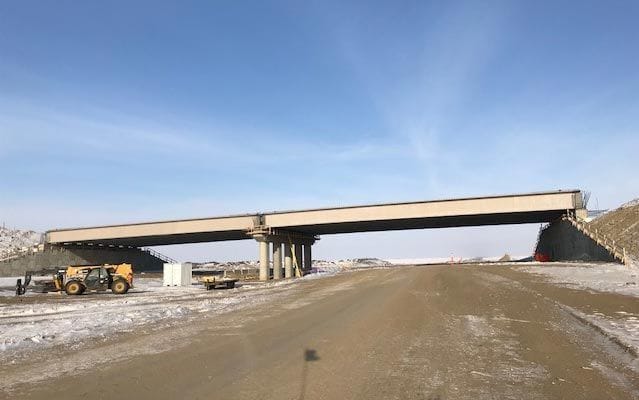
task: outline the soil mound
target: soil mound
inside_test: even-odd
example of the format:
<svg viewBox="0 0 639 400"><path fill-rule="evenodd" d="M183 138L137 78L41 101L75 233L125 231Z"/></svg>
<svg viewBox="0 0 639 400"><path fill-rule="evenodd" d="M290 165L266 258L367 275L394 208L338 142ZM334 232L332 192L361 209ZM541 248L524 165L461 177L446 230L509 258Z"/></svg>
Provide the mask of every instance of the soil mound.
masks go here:
<svg viewBox="0 0 639 400"><path fill-rule="evenodd" d="M624 204L618 208L603 215L590 222L590 227L593 232L596 229L599 234L603 234L608 238L614 240L616 245L625 248L628 255L635 260L639 260L639 198Z"/></svg>

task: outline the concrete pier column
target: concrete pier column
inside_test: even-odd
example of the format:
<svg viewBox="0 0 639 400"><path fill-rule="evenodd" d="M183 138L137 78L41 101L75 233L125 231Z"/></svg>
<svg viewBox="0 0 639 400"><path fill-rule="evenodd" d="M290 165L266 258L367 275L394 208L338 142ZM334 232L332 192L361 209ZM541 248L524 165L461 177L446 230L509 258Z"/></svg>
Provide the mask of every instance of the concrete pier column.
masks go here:
<svg viewBox="0 0 639 400"><path fill-rule="evenodd" d="M274 240L273 245L273 280L280 280L282 277L282 243Z"/></svg>
<svg viewBox="0 0 639 400"><path fill-rule="evenodd" d="M269 269L270 265L269 254L269 242L264 239L260 240L259 241L260 256L259 271L259 277L260 281L267 281L269 278Z"/></svg>
<svg viewBox="0 0 639 400"><path fill-rule="evenodd" d="M289 243L284 243L284 266L285 278L292 278L293 276L293 269L292 252L292 248L291 250L292 245Z"/></svg>
<svg viewBox="0 0 639 400"><path fill-rule="evenodd" d="M293 260L295 268L295 276L299 277L302 276L303 261L302 260L303 257L302 252L302 244L296 243L293 248L294 254Z"/></svg>
<svg viewBox="0 0 639 400"><path fill-rule="evenodd" d="M304 262L303 260L304 266L304 271L310 271L312 267L312 252L311 247L312 249L312 244L305 244L304 247Z"/></svg>

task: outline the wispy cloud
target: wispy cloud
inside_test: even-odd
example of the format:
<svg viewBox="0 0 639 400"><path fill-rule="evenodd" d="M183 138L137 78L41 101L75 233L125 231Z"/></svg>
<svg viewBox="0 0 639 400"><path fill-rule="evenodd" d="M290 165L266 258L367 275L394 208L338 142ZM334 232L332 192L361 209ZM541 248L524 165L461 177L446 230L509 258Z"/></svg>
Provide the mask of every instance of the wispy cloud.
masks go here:
<svg viewBox="0 0 639 400"><path fill-rule="evenodd" d="M399 57L389 57L381 43L378 55L372 54L368 43L369 37L361 35L367 30L351 22L356 19L347 13L330 19L325 24L331 28L336 47L347 64L351 66L355 78L362 84L385 121L387 132L399 143L410 151L411 157L418 161L431 189L435 192L444 192L448 181L447 176L460 170L465 151L452 146L446 136L454 136L460 133L454 131L457 122L463 118L463 107L466 100L477 88L475 83L499 46L510 10L505 3L499 8L481 5L471 6L461 4L447 8L444 14L433 17L426 12L421 13L422 34L411 38L399 37L386 43Z"/></svg>
<svg viewBox="0 0 639 400"><path fill-rule="evenodd" d="M284 136L277 140L267 140L278 135L267 127L263 129L245 128L234 122L228 122L215 126L189 121L172 121L171 127L164 127L161 121L119 113L113 110L101 110L97 113L53 109L35 104L23 105L17 110L10 99L0 99L0 137L8 144L3 148L5 157L12 151L17 153L45 151L51 145L66 149L91 152L92 156L108 155L116 153L185 157L195 162L202 157L224 161L238 160L246 164L261 164L273 162L304 160L309 161L356 161L400 154L406 151L405 146L382 139L368 138L343 141L339 143L323 140L317 132L307 132L298 139Z"/></svg>

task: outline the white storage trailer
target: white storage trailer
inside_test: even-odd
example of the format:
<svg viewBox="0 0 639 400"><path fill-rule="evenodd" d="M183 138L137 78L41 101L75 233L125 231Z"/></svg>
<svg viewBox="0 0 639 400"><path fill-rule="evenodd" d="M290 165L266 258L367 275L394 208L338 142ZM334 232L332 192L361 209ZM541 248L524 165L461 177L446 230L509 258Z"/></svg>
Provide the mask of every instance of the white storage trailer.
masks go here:
<svg viewBox="0 0 639 400"><path fill-rule="evenodd" d="M192 282L192 263L165 263L163 271L163 286L190 286Z"/></svg>

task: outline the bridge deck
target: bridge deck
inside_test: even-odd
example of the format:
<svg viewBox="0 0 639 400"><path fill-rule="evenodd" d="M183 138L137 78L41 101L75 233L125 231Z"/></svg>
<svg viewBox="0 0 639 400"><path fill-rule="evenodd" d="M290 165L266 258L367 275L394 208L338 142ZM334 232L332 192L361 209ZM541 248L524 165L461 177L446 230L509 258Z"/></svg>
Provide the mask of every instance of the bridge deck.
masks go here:
<svg viewBox="0 0 639 400"><path fill-rule="evenodd" d="M559 217L568 210L574 211L582 208L581 194L579 190L562 191L439 200L403 203L368 205L266 213L195 219L51 230L46 233L47 242L57 244L74 243L112 245L143 246L249 239L245 231L259 225L313 234L330 234L375 231L527 223L547 222Z"/></svg>

